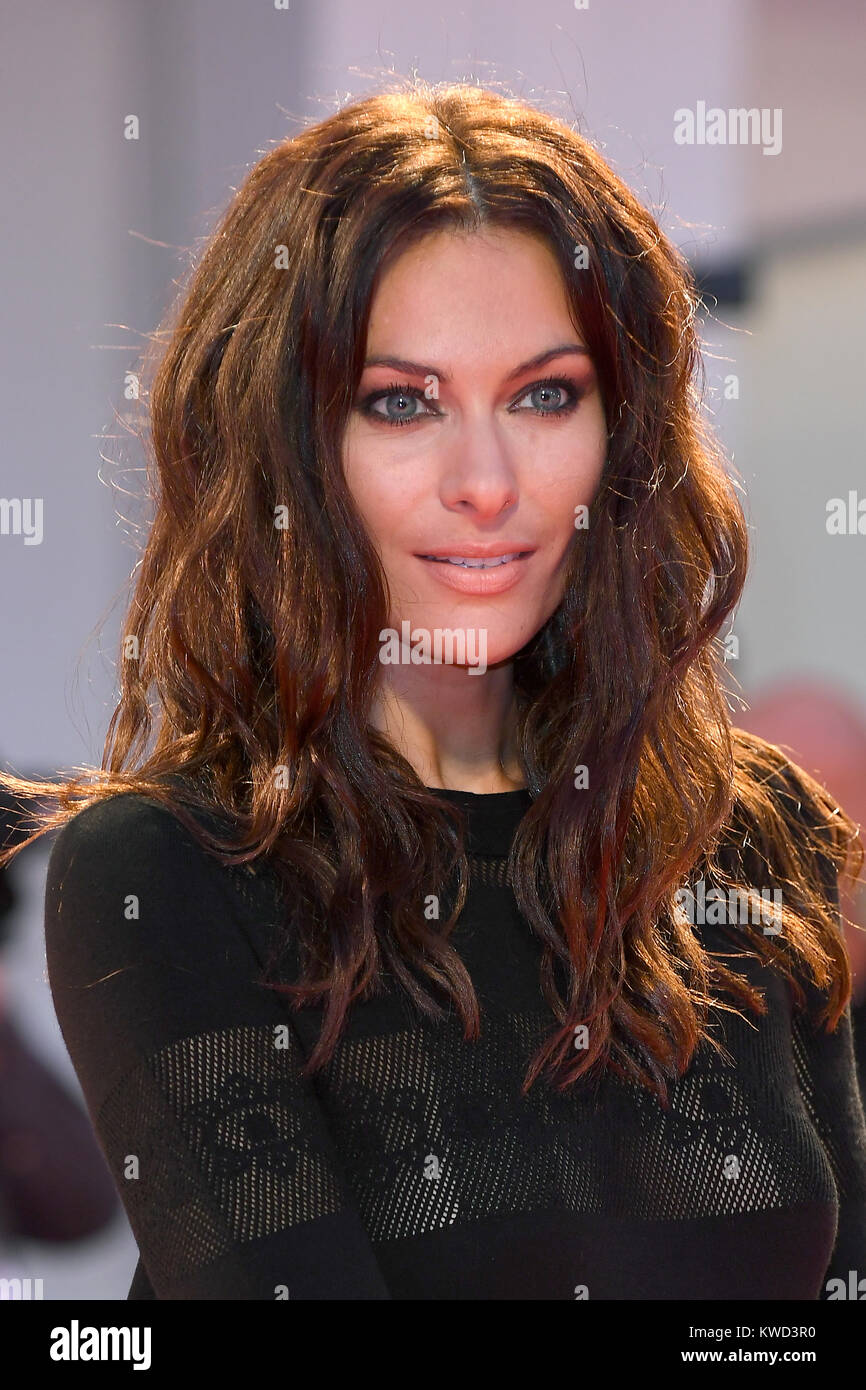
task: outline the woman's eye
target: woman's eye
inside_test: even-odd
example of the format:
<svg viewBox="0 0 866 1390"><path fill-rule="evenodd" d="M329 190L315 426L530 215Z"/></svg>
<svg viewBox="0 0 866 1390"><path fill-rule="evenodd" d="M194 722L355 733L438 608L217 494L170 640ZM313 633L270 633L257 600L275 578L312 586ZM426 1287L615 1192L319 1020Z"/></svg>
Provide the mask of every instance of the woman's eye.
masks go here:
<svg viewBox="0 0 866 1390"><path fill-rule="evenodd" d="M513 409L517 409L522 401L529 399L529 408L542 415L560 415L569 413L576 406L578 397L575 389L568 381L550 381L538 383L527 390L514 404Z"/></svg>
<svg viewBox="0 0 866 1390"><path fill-rule="evenodd" d="M441 413L430 406L424 390L410 385L395 383L388 387L372 393L360 404L361 411L368 416L391 426L409 425L422 418L434 416ZM574 384L565 379L552 379L536 383L525 391L508 409L513 412L528 408L538 416L560 418L570 414L577 407L581 394ZM528 407L520 405L524 401L528 401Z"/></svg>
<svg viewBox="0 0 866 1390"><path fill-rule="evenodd" d="M427 401L422 390L408 387L393 387L369 397L365 405L367 413L392 425L408 424L417 419L436 412L418 408ZM386 408L382 409L375 408L381 405Z"/></svg>

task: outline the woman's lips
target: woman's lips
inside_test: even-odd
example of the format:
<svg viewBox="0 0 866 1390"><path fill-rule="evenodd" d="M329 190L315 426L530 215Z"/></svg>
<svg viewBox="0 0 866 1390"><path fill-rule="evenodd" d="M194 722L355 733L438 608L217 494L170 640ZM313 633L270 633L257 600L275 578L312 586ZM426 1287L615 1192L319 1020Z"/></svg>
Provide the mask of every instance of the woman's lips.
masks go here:
<svg viewBox="0 0 866 1390"><path fill-rule="evenodd" d="M443 585L459 592L481 596L500 594L510 589L521 580L534 551L520 553L502 562L492 563L499 557L488 557L489 567L483 568L454 564L444 559L421 556L416 557ZM465 557L477 560L482 557Z"/></svg>

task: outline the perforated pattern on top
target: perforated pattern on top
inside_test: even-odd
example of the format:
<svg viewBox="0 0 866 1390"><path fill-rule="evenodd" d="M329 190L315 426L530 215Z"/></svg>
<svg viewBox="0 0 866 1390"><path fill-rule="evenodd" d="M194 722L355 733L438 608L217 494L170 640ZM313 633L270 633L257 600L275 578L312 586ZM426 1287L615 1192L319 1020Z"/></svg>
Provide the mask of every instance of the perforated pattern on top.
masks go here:
<svg viewBox="0 0 866 1390"><path fill-rule="evenodd" d="M594 1097L585 1086L560 1095L542 1081L523 1098L519 1091L525 1061L550 1027L550 1015L540 1012L485 1019L481 1039L467 1043L453 1019L382 1036L344 1040L316 1082L360 1216L373 1241L396 1240L495 1215L555 1210L670 1221L789 1207L812 1200L834 1201L836 1190L828 1155L778 1084L780 1062L759 1038L740 1037L740 1046L752 1051L748 1073L757 1092L707 1050L674 1089L669 1113L643 1089L609 1079ZM155 1054L107 1098L100 1121L109 1160L118 1171L131 1152L141 1164L127 1207L134 1231L147 1227L148 1211L158 1213L158 1226L146 1233L153 1276L171 1281L230 1247L339 1210L339 1188L324 1148L313 1139L308 1096L297 1074L298 1041L278 1051L272 1029L238 1028L177 1042ZM190 1188L191 1157L198 1182ZM176 1227L165 1215L178 1211Z"/></svg>
<svg viewBox="0 0 866 1390"><path fill-rule="evenodd" d="M485 887L508 887L511 883L511 876L508 870L508 858L497 856L469 854L468 860L471 879Z"/></svg>
<svg viewBox="0 0 866 1390"><path fill-rule="evenodd" d="M317 1219L340 1209L340 1190L323 1147L318 1143L309 1098L299 1076L300 1050L293 1032L275 1031L250 1026L181 1040L153 1054L116 1086L102 1107L100 1134L107 1158L121 1187L133 1232L146 1239L152 1278L169 1282L229 1251L235 1242L270 1236L294 1224Z"/></svg>

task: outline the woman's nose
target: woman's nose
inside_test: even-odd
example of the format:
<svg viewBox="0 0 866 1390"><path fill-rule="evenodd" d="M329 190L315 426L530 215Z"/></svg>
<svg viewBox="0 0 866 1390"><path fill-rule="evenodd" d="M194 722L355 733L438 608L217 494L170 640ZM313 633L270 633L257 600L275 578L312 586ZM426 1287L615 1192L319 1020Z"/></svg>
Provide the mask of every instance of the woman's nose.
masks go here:
<svg viewBox="0 0 866 1390"><path fill-rule="evenodd" d="M479 519L494 518L516 501L519 494L518 472L510 451L493 421L466 422L448 443L440 485L440 495L444 506L473 511Z"/></svg>

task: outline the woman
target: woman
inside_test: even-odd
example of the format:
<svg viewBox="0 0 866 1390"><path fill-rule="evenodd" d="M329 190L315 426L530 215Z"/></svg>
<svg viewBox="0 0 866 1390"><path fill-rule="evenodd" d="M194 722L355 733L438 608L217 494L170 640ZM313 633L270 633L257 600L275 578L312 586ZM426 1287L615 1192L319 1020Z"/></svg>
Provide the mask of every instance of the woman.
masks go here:
<svg viewBox="0 0 866 1390"><path fill-rule="evenodd" d="M849 968L839 921L836 875L863 861L852 821L779 748L731 728L717 637L743 591L748 558L745 519L698 405L694 285L683 259L587 140L533 108L472 87L415 87L360 100L270 151L248 174L177 305L149 395L158 502L124 636L121 689L101 769L61 787L46 895L47 965L58 1019L141 1251L130 1299L828 1298L866 1259L866 1133L852 1065ZM162 707L151 749L152 692Z"/></svg>

